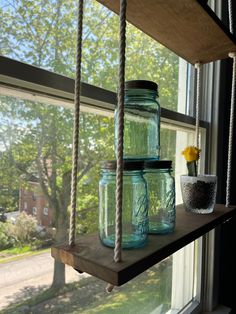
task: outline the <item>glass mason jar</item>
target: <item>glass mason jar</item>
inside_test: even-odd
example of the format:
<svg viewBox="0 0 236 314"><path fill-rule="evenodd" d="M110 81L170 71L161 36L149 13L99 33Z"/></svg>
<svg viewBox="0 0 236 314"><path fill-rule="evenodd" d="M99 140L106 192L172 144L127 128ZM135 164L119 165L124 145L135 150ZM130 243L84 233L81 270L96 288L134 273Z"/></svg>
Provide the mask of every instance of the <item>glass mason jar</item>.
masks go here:
<svg viewBox="0 0 236 314"><path fill-rule="evenodd" d="M158 85L152 81L138 80L128 81L125 83L124 126L124 158L129 159L129 158L140 159L159 159L160 153L160 106L157 100L158 94ZM115 112L115 151L117 151L118 121L117 109Z"/></svg>
<svg viewBox="0 0 236 314"><path fill-rule="evenodd" d="M172 169L171 167L172 161L162 160L158 160L154 161L145 161L145 174L144 176L147 182L148 189L149 205L148 211L149 213L149 233L162 234L170 233L174 231L175 225L175 219L176 215L175 206L175 182L173 176L171 175Z"/></svg>
<svg viewBox="0 0 236 314"><path fill-rule="evenodd" d="M123 195L122 218L122 248L136 248L144 246L146 244L148 236L148 210L147 189L147 185L143 175L143 162L139 161L124 161L123 182ZM102 165L101 176L99 184L99 232L100 238L103 244L110 247L114 247L115 243L115 222L116 200L116 161L104 161Z"/></svg>

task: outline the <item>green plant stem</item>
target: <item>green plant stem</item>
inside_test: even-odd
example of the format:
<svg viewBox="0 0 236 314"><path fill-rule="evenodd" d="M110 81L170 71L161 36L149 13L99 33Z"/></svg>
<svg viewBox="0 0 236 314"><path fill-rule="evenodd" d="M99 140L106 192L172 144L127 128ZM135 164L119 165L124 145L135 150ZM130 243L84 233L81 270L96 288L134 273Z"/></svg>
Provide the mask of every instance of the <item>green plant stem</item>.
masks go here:
<svg viewBox="0 0 236 314"><path fill-rule="evenodd" d="M197 176L197 162L195 161L191 161L193 162L187 162L188 174L188 176Z"/></svg>

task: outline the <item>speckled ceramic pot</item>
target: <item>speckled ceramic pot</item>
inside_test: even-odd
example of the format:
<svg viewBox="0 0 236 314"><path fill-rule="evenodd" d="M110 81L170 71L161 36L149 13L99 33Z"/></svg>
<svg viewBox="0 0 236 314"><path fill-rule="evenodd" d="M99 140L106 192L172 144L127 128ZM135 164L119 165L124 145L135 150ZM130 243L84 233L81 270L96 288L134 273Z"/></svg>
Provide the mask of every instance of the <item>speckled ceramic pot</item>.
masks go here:
<svg viewBox="0 0 236 314"><path fill-rule="evenodd" d="M200 175L196 177L192 176L183 175L180 180L181 184L181 189L183 201L186 211L201 214L205 214L212 213L214 208L216 196L217 186L217 177L214 175Z"/></svg>

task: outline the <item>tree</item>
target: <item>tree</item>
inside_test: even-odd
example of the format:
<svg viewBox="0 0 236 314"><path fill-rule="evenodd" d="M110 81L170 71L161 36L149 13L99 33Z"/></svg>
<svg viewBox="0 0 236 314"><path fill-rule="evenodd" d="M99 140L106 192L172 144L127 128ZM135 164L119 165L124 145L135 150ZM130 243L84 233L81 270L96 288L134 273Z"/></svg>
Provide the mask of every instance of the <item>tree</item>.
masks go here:
<svg viewBox="0 0 236 314"><path fill-rule="evenodd" d="M54 222L56 229L56 240L61 241L65 240L68 223L67 209L70 198L72 112L62 107L47 106L11 98L3 97L1 101L1 118L4 122L0 129L0 147L1 159L0 164L1 174L6 186L13 190L19 187L19 178L23 173L26 178L33 175L38 177L42 190L54 212ZM4 0L0 10L3 22L0 27L0 54L8 56L74 78L75 68L76 15L76 0L53 0ZM118 17L94 1L90 1L86 3L84 27L83 46L82 80L89 83L113 90L117 90L117 82L116 78L118 70ZM79 216L84 218L83 224L79 224L79 231L90 231L96 222L97 191L99 160L113 156L113 127L112 120L106 117L83 113L81 117L80 140L80 157L78 179L80 183L78 194L79 198ZM160 84L161 105L175 110L177 101L177 90L178 58L167 50L133 27L129 25L127 32L127 52L126 79L152 79ZM53 285L60 286L65 282L65 276L64 265L55 261Z"/></svg>

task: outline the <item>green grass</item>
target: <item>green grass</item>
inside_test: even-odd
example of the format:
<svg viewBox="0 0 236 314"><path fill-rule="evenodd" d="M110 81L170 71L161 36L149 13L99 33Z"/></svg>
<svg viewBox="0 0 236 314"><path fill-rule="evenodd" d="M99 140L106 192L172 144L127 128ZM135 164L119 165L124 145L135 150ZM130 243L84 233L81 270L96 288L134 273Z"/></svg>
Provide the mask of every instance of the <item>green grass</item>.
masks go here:
<svg viewBox="0 0 236 314"><path fill-rule="evenodd" d="M23 247L15 247L7 249L0 251L0 256L9 255L13 255L25 253L31 251L31 247L29 246L25 246Z"/></svg>
<svg viewBox="0 0 236 314"><path fill-rule="evenodd" d="M69 283L71 284L66 284L63 288L59 289L50 287L50 288L43 291L27 300L26 301L17 303L13 305L11 305L2 311L0 311L0 313L9 314L18 314L21 307L26 305L30 307L35 306L44 302L55 298L66 293L76 289L78 288L78 283Z"/></svg>
<svg viewBox="0 0 236 314"><path fill-rule="evenodd" d="M171 278L172 274L171 259L163 262L164 263L150 269L123 286L115 289L112 293L108 294L105 291L106 283L93 277L83 278L80 281L68 284L59 290L50 288L39 293L28 300L10 307L4 310L3 314L14 314L19 313L20 307L26 305L30 307L30 313L75 314L138 314L150 313L162 303L162 312L166 311L170 308L171 292Z"/></svg>
<svg viewBox="0 0 236 314"><path fill-rule="evenodd" d="M150 313L161 304L163 304L162 312L163 312L168 310L170 305L171 291L171 286L168 277L171 276L171 272L159 271L153 268L121 287L109 294L103 294L92 302L87 307L76 310L70 313L77 314L122 314L126 313L133 314L137 314Z"/></svg>
<svg viewBox="0 0 236 314"><path fill-rule="evenodd" d="M29 246L25 246L23 247L16 247L0 251L0 264L18 260L23 258L27 256L31 256L39 254L50 251L50 248L35 250L31 250L33 249Z"/></svg>

